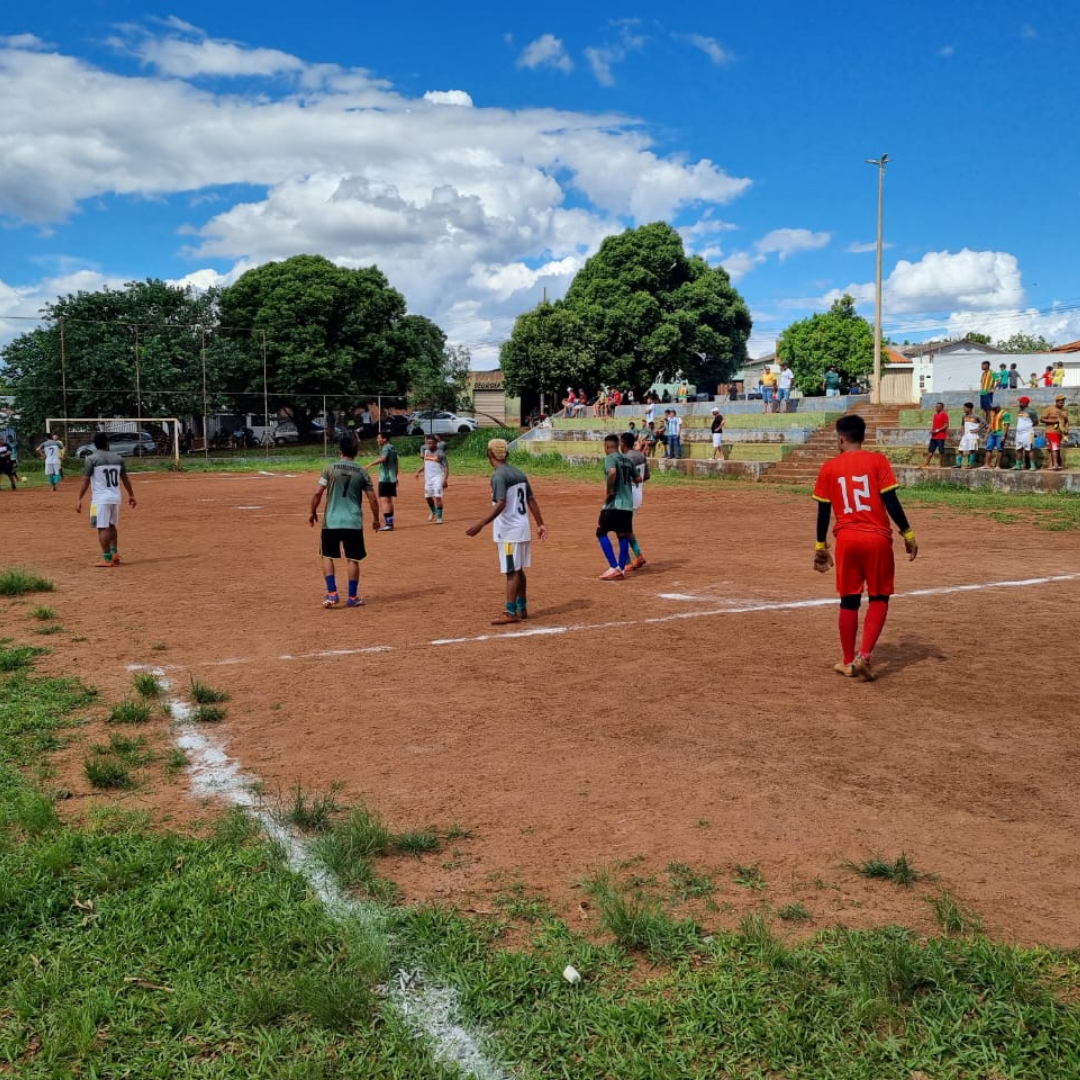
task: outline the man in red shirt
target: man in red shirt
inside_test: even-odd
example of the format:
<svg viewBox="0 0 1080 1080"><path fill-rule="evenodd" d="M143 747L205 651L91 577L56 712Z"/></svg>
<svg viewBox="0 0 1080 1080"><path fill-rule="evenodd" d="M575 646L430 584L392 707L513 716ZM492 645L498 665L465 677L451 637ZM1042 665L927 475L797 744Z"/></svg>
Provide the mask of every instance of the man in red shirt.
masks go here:
<svg viewBox="0 0 1080 1080"><path fill-rule="evenodd" d="M835 564L827 543L830 516L835 511L836 579L840 599L839 628L843 660L833 668L842 676L872 681L871 655L885 624L890 596L894 593L894 564L890 517L902 533L909 560L916 558L918 546L896 492L898 485L886 456L863 449L866 425L862 417L852 414L841 417L836 424L840 453L825 463L819 473L812 497L819 503L814 570L824 573ZM864 585L869 600L860 649L856 652L860 603Z"/></svg>
<svg viewBox="0 0 1080 1080"><path fill-rule="evenodd" d="M944 404L938 401L935 405L931 420L930 436L928 450L924 464L924 468L930 465L935 452L939 454L939 466L944 466L945 447L948 435L949 423L949 416L944 410Z"/></svg>

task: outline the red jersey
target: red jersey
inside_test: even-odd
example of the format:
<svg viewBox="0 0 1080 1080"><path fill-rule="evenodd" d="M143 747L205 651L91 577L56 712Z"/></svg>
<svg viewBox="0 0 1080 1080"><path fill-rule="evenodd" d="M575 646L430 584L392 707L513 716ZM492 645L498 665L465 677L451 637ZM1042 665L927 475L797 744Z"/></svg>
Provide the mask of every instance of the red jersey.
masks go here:
<svg viewBox="0 0 1080 1080"><path fill-rule="evenodd" d="M814 500L831 504L836 520L833 531L834 535L845 529L880 535L891 539L892 526L881 497L884 492L896 489L898 485L888 459L878 451L854 450L839 454L825 463L820 470L813 494Z"/></svg>
<svg viewBox="0 0 1080 1080"><path fill-rule="evenodd" d="M942 439L947 437L949 425L949 417L947 412L943 410L942 412L932 414L930 437L934 439Z"/></svg>

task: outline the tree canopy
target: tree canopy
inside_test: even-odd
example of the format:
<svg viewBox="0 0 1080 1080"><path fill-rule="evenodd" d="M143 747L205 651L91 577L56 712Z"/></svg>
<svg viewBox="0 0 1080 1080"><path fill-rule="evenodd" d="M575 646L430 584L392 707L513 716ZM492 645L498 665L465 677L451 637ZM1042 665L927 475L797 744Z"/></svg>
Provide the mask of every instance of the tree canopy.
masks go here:
<svg viewBox="0 0 1080 1080"><path fill-rule="evenodd" d="M833 364L841 374L849 378L864 376L873 371L874 333L870 323L856 313L854 297L846 294L833 302L829 312L816 314L792 324L782 332L777 342L777 357L789 364L795 376L795 384L805 394L819 394L823 392L825 370Z"/></svg>
<svg viewBox="0 0 1080 1080"><path fill-rule="evenodd" d="M657 380L683 374L689 381L707 386L724 380L746 361L746 345L752 325L749 310L722 268L709 266L702 258L686 255L680 235L666 223L653 223L606 238L597 253L580 269L563 300L542 304L518 317L510 338L502 347L501 364L510 392L546 392L558 400L569 386L615 385L641 393Z"/></svg>
<svg viewBox="0 0 1080 1080"><path fill-rule="evenodd" d="M1003 340L997 342L996 347L1003 352L1017 354L1045 352L1054 348L1053 344L1046 340L1044 336L1027 334L1018 332Z"/></svg>
<svg viewBox="0 0 1080 1080"><path fill-rule="evenodd" d="M72 293L46 305L42 313L45 325L21 335L3 349L5 375L16 401L23 426L31 431L43 431L46 417L64 412L71 416L183 416L202 411L202 374L200 356L204 328L216 324L217 290L198 292L150 279L126 284L125 289ZM227 355L208 356L209 382L216 387L229 378Z"/></svg>

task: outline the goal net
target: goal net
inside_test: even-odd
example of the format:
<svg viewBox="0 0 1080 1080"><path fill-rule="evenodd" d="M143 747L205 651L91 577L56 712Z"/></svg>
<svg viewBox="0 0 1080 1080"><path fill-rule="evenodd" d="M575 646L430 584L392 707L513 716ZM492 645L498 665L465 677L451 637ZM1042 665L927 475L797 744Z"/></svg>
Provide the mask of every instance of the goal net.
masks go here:
<svg viewBox="0 0 1080 1080"><path fill-rule="evenodd" d="M132 418L128 417L58 418L47 418L48 432L65 446L65 460L82 458L92 452L94 435L101 432L109 436L110 449L124 457L168 457L179 467L181 428L180 421L175 418Z"/></svg>

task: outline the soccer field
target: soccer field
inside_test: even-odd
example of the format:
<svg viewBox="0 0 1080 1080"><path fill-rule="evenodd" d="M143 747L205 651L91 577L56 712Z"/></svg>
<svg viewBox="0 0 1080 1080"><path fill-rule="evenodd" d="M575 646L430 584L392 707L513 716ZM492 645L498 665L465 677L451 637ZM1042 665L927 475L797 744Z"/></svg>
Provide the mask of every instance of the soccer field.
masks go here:
<svg viewBox="0 0 1080 1080"><path fill-rule="evenodd" d="M1073 946L1080 934L1075 846L1080 810L1071 794L1079 751L1069 630L1080 593L1080 560L1074 535L910 505L921 548L916 563L898 562L897 595L874 662L880 678L870 685L839 679L833 580L811 572L814 508L807 497L747 484L649 485L638 527L648 567L618 584L597 581L604 564L593 535L601 483L541 479L533 485L552 535L533 547L528 625L493 629L503 592L490 534L464 535L489 504L486 478L451 476L443 527L428 525L420 480L402 476L395 533L367 536L360 610L323 610L316 532L306 522L315 475L140 473L132 476L139 505L120 516L122 567L95 570L95 535L74 509L76 482L3 493L6 559L51 577L68 636L49 663L80 674L112 701L128 693L133 665L160 667L175 687L195 677L231 694L227 719L211 732L242 771L275 792L342 785L396 822L461 823L472 835L458 859L400 859L389 871L406 896L482 910L489 894L518 879L580 925L591 917L579 883L600 868L630 861L642 876L676 863L728 872L707 923L733 927L747 911L801 903L813 927L902 925L937 930L926 896L946 889L981 915L993 937ZM935 881L903 892L866 880L846 864L904 853ZM198 811L183 783L130 797L180 821ZM751 890L730 881L734 867L756 867L767 889ZM94 799L72 756L66 787L87 804Z"/></svg>

